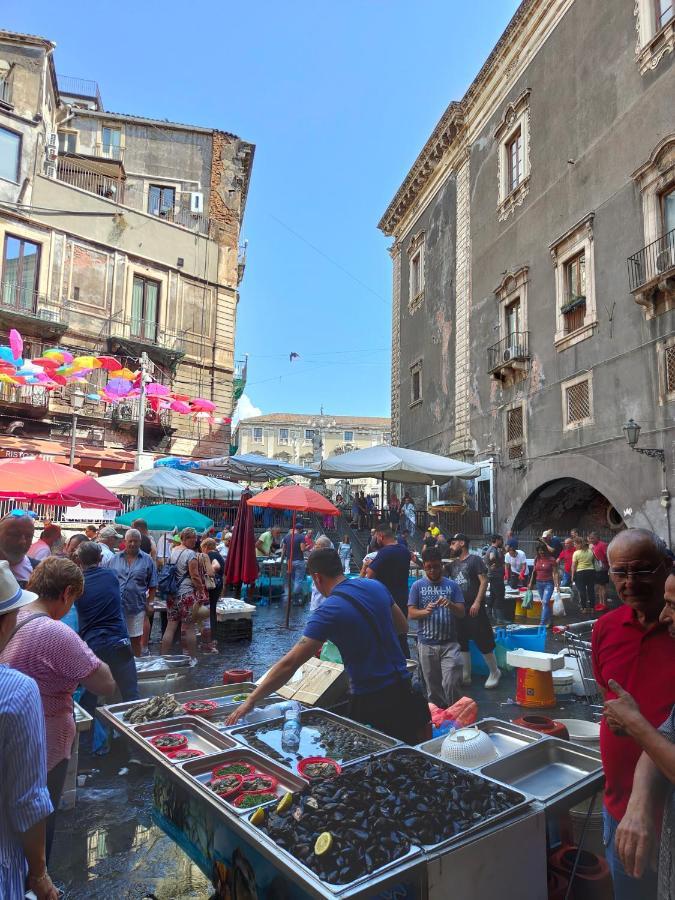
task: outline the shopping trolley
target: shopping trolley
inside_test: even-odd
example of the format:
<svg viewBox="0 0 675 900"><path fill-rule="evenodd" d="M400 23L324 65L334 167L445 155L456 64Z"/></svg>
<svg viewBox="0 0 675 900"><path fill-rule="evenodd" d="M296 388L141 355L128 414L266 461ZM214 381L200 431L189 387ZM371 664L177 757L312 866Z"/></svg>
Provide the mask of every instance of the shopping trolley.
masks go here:
<svg viewBox="0 0 675 900"><path fill-rule="evenodd" d="M584 694L593 714L599 717L603 707L603 697L594 675L592 663L592 654L591 633L596 620L590 620L566 626L564 633L565 643L570 655L576 659Z"/></svg>

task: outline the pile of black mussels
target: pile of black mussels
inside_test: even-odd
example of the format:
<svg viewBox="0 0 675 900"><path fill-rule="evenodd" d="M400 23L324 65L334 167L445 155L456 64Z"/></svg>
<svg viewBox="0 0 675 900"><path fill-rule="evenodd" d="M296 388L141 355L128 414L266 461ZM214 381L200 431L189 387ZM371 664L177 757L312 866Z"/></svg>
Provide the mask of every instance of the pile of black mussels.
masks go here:
<svg viewBox="0 0 675 900"><path fill-rule="evenodd" d="M290 853L325 882L335 885L347 884L405 856L412 846L428 846L442 842L510 809L521 801L522 796L471 773L449 767L413 750L400 749L348 768L338 777L313 783L301 793L294 795L292 805L282 814L269 807L265 821L260 827L281 847ZM331 848L320 856L314 850L316 839L325 831L332 835Z"/></svg>

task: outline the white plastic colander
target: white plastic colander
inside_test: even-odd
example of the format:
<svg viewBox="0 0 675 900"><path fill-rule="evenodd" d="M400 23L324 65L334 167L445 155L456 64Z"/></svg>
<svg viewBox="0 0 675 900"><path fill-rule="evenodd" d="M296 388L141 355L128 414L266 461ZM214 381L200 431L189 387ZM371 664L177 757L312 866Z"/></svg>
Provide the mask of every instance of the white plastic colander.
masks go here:
<svg viewBox="0 0 675 900"><path fill-rule="evenodd" d="M441 758L450 763L465 768L475 768L491 762L499 756L495 746L487 733L477 728L467 727L458 730L448 735L441 746Z"/></svg>

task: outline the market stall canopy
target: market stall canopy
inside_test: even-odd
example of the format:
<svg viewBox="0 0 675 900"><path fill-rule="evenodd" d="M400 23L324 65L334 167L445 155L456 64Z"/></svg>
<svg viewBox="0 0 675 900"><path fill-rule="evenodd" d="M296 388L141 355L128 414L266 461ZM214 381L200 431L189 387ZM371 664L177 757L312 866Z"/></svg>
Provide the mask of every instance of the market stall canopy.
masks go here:
<svg viewBox="0 0 675 900"><path fill-rule="evenodd" d="M36 458L0 459L0 498L28 502L37 502L49 505L64 506L80 505L87 508L119 510L123 507L118 498L97 480L73 468Z"/></svg>
<svg viewBox="0 0 675 900"><path fill-rule="evenodd" d="M477 477L480 473L480 467L431 453L386 445L375 446L329 457L322 462L321 471L321 478L349 478L380 477L392 482L427 484L443 483L454 477L469 479Z"/></svg>
<svg viewBox="0 0 675 900"><path fill-rule="evenodd" d="M169 468L181 470L193 470L198 468L198 465L196 461L189 458L171 457L165 457L154 461L154 468Z"/></svg>
<svg viewBox="0 0 675 900"><path fill-rule="evenodd" d="M150 531L169 532L175 528L179 531L187 527L192 527L198 532L202 532L214 526L213 520L191 508L170 504L159 504L130 511L116 518L116 523L129 526L138 518L144 519Z"/></svg>
<svg viewBox="0 0 675 900"><path fill-rule="evenodd" d="M288 510L295 512L314 512L319 514L336 516L340 514L338 509L325 497L317 492L299 485L282 486L265 491L248 500L249 506L264 507Z"/></svg>
<svg viewBox="0 0 675 900"><path fill-rule="evenodd" d="M218 457L197 460L199 470L213 472L231 477L255 481L266 481L270 479L297 476L309 478L315 478L319 476L318 470L306 468L252 453L242 455Z"/></svg>
<svg viewBox="0 0 675 900"><path fill-rule="evenodd" d="M134 472L100 477L98 482L116 494L163 499L239 500L243 491L243 487L231 482L195 473L168 468L154 468Z"/></svg>

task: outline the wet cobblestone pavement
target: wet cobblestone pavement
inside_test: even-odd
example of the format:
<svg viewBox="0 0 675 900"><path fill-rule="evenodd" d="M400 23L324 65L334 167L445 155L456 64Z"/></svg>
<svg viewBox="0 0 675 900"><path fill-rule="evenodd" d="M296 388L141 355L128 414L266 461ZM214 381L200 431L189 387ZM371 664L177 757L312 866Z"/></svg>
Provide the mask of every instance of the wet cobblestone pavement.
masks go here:
<svg viewBox="0 0 675 900"><path fill-rule="evenodd" d="M118 738L107 756L92 756L80 750L79 773L97 770L78 791L76 808L59 812L50 870L56 883L65 890L65 900L201 900L211 895L210 882L187 856L152 820L152 796L153 768L132 766L126 775L117 774L126 763L125 739ZM198 663L176 689L185 690L221 683L223 670L233 668L251 668L256 679L296 642L308 613L307 608L293 610L290 630L283 626L284 611L277 604L256 610L253 640L221 645L219 654L200 656ZM478 702L480 717L495 716L506 719L517 718L522 712L521 708L507 702L515 696L515 674L505 673L497 689L488 691L483 688L484 677L475 676L471 687L466 692ZM554 718L556 714L587 719L588 711L585 703L573 702L544 713ZM550 650L561 649L561 639L552 638Z"/></svg>

